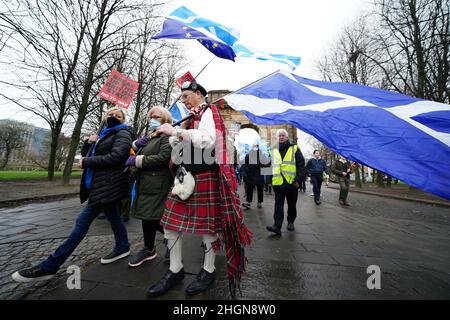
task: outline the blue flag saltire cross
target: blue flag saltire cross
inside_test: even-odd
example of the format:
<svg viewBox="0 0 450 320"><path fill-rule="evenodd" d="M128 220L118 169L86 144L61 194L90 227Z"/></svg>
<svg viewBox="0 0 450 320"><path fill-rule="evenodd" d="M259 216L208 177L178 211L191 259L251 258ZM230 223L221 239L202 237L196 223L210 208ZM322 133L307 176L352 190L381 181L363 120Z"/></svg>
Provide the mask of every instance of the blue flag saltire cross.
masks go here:
<svg viewBox="0 0 450 320"><path fill-rule="evenodd" d="M177 122L184 118L188 115L189 111L183 103L179 101L176 101L169 109L170 114L171 112L173 123Z"/></svg>
<svg viewBox="0 0 450 320"><path fill-rule="evenodd" d="M349 159L384 172L422 190L450 199L450 105L415 98L397 93L356 84L323 82L300 77L288 72L278 71L223 98L234 108L242 112L256 124L273 125L288 123L312 135L329 147Z"/></svg>
<svg viewBox="0 0 450 320"><path fill-rule="evenodd" d="M297 68L301 61L300 57L293 56L281 54L272 54L266 53L260 50L251 47L245 46L239 43L235 43L232 47L237 57L243 57L254 58L259 60L276 62L288 65L292 71Z"/></svg>
<svg viewBox="0 0 450 320"><path fill-rule="evenodd" d="M239 37L239 32L234 29L227 27L203 17L197 15L184 6L181 6L172 12L166 19L163 24L162 30L157 34L152 37L152 39L160 39L164 38L169 39L196 39L206 48L215 55L221 58L228 59L233 61L236 55L231 47L237 40Z"/></svg>

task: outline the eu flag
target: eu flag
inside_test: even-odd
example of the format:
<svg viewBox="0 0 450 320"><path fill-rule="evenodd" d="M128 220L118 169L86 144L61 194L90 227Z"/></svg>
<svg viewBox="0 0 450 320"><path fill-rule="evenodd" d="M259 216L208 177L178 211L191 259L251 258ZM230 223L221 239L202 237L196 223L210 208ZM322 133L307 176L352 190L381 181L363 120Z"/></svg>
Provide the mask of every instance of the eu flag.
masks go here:
<svg viewBox="0 0 450 320"><path fill-rule="evenodd" d="M160 39L164 38L169 39L196 39L206 48L215 55L221 58L228 59L233 61L236 55L231 47L234 42L239 38L239 34L233 29L231 29L207 19L198 16L188 9L184 7L180 7L170 14L166 19L163 24L162 30L159 33L152 37L152 39Z"/></svg>

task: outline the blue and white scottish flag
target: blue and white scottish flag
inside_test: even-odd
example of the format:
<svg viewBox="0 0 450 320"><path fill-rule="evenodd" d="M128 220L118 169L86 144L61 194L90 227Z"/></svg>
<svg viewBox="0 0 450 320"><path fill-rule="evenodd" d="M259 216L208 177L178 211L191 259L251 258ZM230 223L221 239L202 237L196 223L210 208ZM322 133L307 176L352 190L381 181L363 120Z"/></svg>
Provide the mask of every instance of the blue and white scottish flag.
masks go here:
<svg viewBox="0 0 450 320"><path fill-rule="evenodd" d="M257 49L242 45L243 44L236 43L232 47L237 57L243 57L254 58L260 60L267 61L271 61L288 65L292 71L297 68L301 61L300 57L293 56L280 54L269 54Z"/></svg>
<svg viewBox="0 0 450 320"><path fill-rule="evenodd" d="M186 107L181 101L176 101L169 109L170 114L171 112L173 123L174 123L179 121L187 116L188 116L189 111Z"/></svg>
<svg viewBox="0 0 450 320"><path fill-rule="evenodd" d="M236 55L231 47L237 40L239 37L239 33L234 29L229 28L205 18L199 16L183 6L173 11L166 19L163 24L162 30L159 33L152 37L152 39L160 39L164 38L173 39L196 39L206 48L215 55L221 58L228 59L233 61Z"/></svg>
<svg viewBox="0 0 450 320"><path fill-rule="evenodd" d="M278 71L223 98L234 108L242 112L254 122L258 124L273 125L288 123L312 135L329 147L349 159L384 172L422 190L450 199L450 105L415 98L401 94L356 84L323 82L299 77L288 72Z"/></svg>

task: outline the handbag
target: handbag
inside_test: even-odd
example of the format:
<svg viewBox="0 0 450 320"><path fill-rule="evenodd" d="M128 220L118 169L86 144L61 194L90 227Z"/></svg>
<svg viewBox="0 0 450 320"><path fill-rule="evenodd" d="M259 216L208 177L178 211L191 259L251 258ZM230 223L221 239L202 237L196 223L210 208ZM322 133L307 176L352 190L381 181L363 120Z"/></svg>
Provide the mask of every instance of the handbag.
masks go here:
<svg viewBox="0 0 450 320"><path fill-rule="evenodd" d="M173 195L177 195L180 199L184 201L188 199L193 192L195 187L195 179L193 175L182 166L179 167L176 173L174 182L174 186L171 192Z"/></svg>

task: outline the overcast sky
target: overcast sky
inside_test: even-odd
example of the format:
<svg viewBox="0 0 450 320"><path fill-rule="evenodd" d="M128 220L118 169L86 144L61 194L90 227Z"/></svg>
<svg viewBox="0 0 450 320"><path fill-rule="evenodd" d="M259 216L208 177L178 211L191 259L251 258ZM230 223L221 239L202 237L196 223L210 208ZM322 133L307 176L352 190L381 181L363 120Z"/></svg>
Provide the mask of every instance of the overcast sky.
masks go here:
<svg viewBox="0 0 450 320"><path fill-rule="evenodd" d="M326 51L329 46L339 35L340 31L344 25L353 22L370 4L372 0L225 0L194 0L188 1L174 0L167 9L166 15L182 4L197 14L239 30L241 35L238 42L270 53L287 54L301 57L301 64L294 72L300 76L319 79L319 75L315 67L317 61ZM237 58L235 62L223 59L216 58L198 78L198 82L204 85L208 90L221 89L236 90L254 81L279 69L289 70L286 65L246 58ZM182 42L190 63L186 70L196 75L214 56L196 41L176 40L170 40ZM4 101L0 101L2 111L0 118L12 118L32 123L46 128L45 123L39 120L34 116L19 110Z"/></svg>

